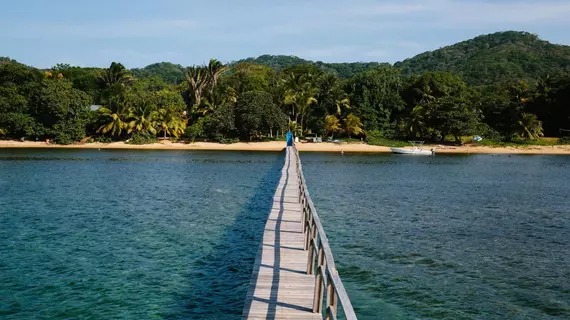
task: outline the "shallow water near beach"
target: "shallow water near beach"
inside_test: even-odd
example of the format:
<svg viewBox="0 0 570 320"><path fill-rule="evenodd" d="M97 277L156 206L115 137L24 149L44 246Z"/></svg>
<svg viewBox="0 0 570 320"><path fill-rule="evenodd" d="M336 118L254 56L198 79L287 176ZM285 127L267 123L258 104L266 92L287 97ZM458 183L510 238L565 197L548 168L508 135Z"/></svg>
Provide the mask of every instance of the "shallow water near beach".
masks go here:
<svg viewBox="0 0 570 320"><path fill-rule="evenodd" d="M0 149L0 317L4 319L240 319L252 267L283 160L283 153L162 151L34 150ZM307 182L328 235L340 273L360 319L570 319L570 157L540 156L440 156L419 158L389 155L301 153Z"/></svg>

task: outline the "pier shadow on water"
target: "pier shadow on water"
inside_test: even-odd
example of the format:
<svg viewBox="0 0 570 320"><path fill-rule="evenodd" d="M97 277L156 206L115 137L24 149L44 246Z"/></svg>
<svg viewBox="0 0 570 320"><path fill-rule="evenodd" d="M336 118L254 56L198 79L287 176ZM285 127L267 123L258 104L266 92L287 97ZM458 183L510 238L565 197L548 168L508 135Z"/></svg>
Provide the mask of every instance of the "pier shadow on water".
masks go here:
<svg viewBox="0 0 570 320"><path fill-rule="evenodd" d="M168 319L240 319L242 313L256 254L260 245L265 223L272 206L274 193L279 181L285 158L285 152L275 153L275 162L259 182L253 191L251 197L237 214L233 224L226 228L219 241L211 253L191 264L189 278L191 285L187 297L180 297L182 301L187 301L185 316L167 316ZM215 213L211 212L211 217L215 220Z"/></svg>

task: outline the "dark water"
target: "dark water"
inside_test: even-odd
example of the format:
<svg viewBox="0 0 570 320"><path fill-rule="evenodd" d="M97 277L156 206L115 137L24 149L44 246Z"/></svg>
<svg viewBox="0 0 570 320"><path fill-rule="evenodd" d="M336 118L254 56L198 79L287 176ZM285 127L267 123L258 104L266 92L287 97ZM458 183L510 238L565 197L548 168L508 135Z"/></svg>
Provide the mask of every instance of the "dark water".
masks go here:
<svg viewBox="0 0 570 320"><path fill-rule="evenodd" d="M255 254L262 234L264 223L283 162L283 155L276 153L173 152L139 151L18 151L0 150L0 319L240 319Z"/></svg>
<svg viewBox="0 0 570 320"><path fill-rule="evenodd" d="M0 319L239 319L257 247L283 160L282 153L171 152L146 151L0 150ZM340 272L360 319L570 319L570 157L517 156L421 157L382 155L341 155L301 153L309 187L327 231Z"/></svg>
<svg viewBox="0 0 570 320"><path fill-rule="evenodd" d="M570 319L570 157L528 156L459 156L413 157L385 155L335 155L302 153L304 169L311 193L327 231L341 276L353 301L359 319Z"/></svg>

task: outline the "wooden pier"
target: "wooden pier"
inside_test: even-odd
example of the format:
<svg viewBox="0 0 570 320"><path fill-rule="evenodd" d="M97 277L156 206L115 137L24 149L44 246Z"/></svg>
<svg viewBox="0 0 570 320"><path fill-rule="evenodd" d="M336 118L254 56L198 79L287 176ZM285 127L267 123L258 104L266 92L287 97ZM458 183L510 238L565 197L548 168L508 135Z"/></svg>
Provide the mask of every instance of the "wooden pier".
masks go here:
<svg viewBox="0 0 570 320"><path fill-rule="evenodd" d="M274 195L272 207L265 226L262 242L257 255L243 313L243 319L323 319L323 300L325 304L325 319L336 319L337 307L340 303L347 319L356 319L353 309L334 265L334 260L325 234L313 204L306 188L301 163L295 146L286 148L285 161L278 186Z"/></svg>

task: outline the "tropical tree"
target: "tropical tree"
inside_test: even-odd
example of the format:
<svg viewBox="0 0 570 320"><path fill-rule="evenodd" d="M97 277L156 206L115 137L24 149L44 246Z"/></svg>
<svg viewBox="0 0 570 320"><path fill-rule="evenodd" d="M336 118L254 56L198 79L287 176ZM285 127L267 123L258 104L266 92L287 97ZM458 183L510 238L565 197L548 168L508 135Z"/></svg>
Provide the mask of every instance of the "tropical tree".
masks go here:
<svg viewBox="0 0 570 320"><path fill-rule="evenodd" d="M270 114L277 112L277 108L274 104L271 96L269 93L261 91L244 92L238 99L235 109L235 118L236 126L240 133L242 138L251 140L253 136L257 135L265 129L271 130L272 127L277 126L281 127L283 124L281 123L279 118L274 119L273 116L269 117Z"/></svg>
<svg viewBox="0 0 570 320"><path fill-rule="evenodd" d="M413 108L407 121L406 127L407 127L406 133L411 135L414 137L423 136L423 135L427 128L427 121L429 116L427 108L421 105L417 105L417 106Z"/></svg>
<svg viewBox="0 0 570 320"><path fill-rule="evenodd" d="M188 85L187 91L188 107L188 112L193 112L195 108L197 108L199 104L202 100L202 96L204 91L208 84L208 75L207 70L203 67L195 66L187 67L185 75L186 81Z"/></svg>
<svg viewBox="0 0 570 320"><path fill-rule="evenodd" d="M205 134L214 139L218 141L224 141L228 137L233 134L236 128L236 124L235 107L230 104L224 104L215 109L212 114L208 115L205 117L199 119L193 125L199 122L203 119L203 129Z"/></svg>
<svg viewBox="0 0 570 320"><path fill-rule="evenodd" d="M175 105L171 105L164 108L159 109L157 116L157 122L160 129L164 134L164 138L166 138L168 134L175 137L179 137L180 135L184 134L186 127L186 122L180 109Z"/></svg>
<svg viewBox="0 0 570 320"><path fill-rule="evenodd" d="M311 109L311 105L317 103L316 97L318 90L313 80L313 76L310 74L306 74L296 75L295 73L291 73L285 82L286 89L284 99L284 104L291 106L291 120L299 124L300 130L303 131L303 123L305 118L309 116Z"/></svg>
<svg viewBox="0 0 570 320"><path fill-rule="evenodd" d="M111 136L120 136L124 130L128 129L128 123L126 120L128 114L128 110L125 106L121 106L114 109L103 107L98 110L101 115L106 118L106 123L100 127L96 132L105 134L110 133Z"/></svg>
<svg viewBox="0 0 570 320"><path fill-rule="evenodd" d="M110 101L108 105L97 110L97 111L103 119L104 124L97 129L97 133L107 134L108 133L112 136L121 136L124 129L125 133L128 129L129 122L128 121L130 113L129 106L125 98L123 96L117 97Z"/></svg>
<svg viewBox="0 0 570 320"><path fill-rule="evenodd" d="M406 89L402 93L402 95L409 106L426 105L437 99L449 96L461 96L464 92L467 86L465 82L458 76L444 72L428 72L418 77L411 79Z"/></svg>
<svg viewBox="0 0 570 320"><path fill-rule="evenodd" d="M235 90L231 87L226 87L224 88L218 88L209 94L208 98L202 98L200 105L196 109L197 113L204 116L213 113L217 107L226 104L235 104L237 101L237 95Z"/></svg>
<svg viewBox="0 0 570 320"><path fill-rule="evenodd" d="M426 104L435 99L437 98L433 95L434 93L429 83L430 82L425 81L418 84L421 86L417 87L413 88L413 89L417 96L418 102L420 104Z"/></svg>
<svg viewBox="0 0 570 320"><path fill-rule="evenodd" d="M28 103L30 115L36 119L37 125L34 130L36 137L42 137L53 138L57 141L66 144L82 139L86 134L86 127L89 116L89 107L91 100L84 91L75 89L70 81L63 79L44 79L35 89L31 91Z"/></svg>
<svg viewBox="0 0 570 320"><path fill-rule="evenodd" d="M220 77L222 73L226 71L228 67L224 65L219 61L215 59L211 59L208 65L187 67L185 75L188 88L186 93L186 97L188 101L188 112L196 112L204 114L204 110L200 110L202 105L207 105L208 103L213 104L212 99Z"/></svg>
<svg viewBox="0 0 570 320"><path fill-rule="evenodd" d="M540 138L543 134L543 129L542 122L538 120L537 116L533 114L529 113L522 113L520 118L517 123L518 125L518 132L521 137L528 140L535 140Z"/></svg>
<svg viewBox="0 0 570 320"><path fill-rule="evenodd" d="M157 115L156 106L147 98L137 103L129 109L128 119L132 119L127 123L127 133L130 134L134 132L137 133L150 133L156 135L157 131L155 127L156 123L156 119Z"/></svg>
<svg viewBox="0 0 570 320"><path fill-rule="evenodd" d="M317 99L320 106L329 114L335 114L340 117L344 111L350 109L350 100L345 92L340 85L339 79L335 76L331 74L326 74L318 78L318 90Z"/></svg>
<svg viewBox="0 0 570 320"><path fill-rule="evenodd" d="M361 119L366 130L379 130L384 134L390 136L395 136L396 123L398 119L403 117L405 102L402 97L403 79L400 73L400 70L390 66L383 66L368 71L357 74L347 82L345 89L349 96L350 102L354 107L352 111Z"/></svg>
<svg viewBox="0 0 570 320"><path fill-rule="evenodd" d="M215 59L211 59L207 67L208 82L208 86L210 93L212 93L216 87L219 79L220 75L228 69L229 68L219 61Z"/></svg>
<svg viewBox="0 0 570 320"><path fill-rule="evenodd" d="M103 70L100 76L100 80L102 81L105 86L109 88L116 84L124 84L133 79L130 74L126 68L120 63L112 62L109 68Z"/></svg>
<svg viewBox="0 0 570 320"><path fill-rule="evenodd" d="M224 76L223 81L224 84L232 87L239 94L249 91L269 91L270 85L274 83L274 79L276 72L272 69L266 66L244 62L235 64L231 68L231 72L228 72L228 77Z"/></svg>
<svg viewBox="0 0 570 320"><path fill-rule="evenodd" d="M317 92L317 88L311 85L304 90L299 93L297 97L296 102L298 110L298 115L300 116L299 123L302 131L304 129L305 119L308 118L311 113L311 106L317 103L315 96Z"/></svg>
<svg viewBox="0 0 570 320"><path fill-rule="evenodd" d="M353 135L358 135L363 133L364 131L363 129L363 125L360 119L355 115L351 113L346 117L345 122L345 129L350 139L352 134Z"/></svg>
<svg viewBox="0 0 570 320"><path fill-rule="evenodd" d="M288 121L288 116L282 112L282 110L275 104L271 101L267 99L267 104L262 105L262 123L261 130L269 130L269 136L272 137L275 128L278 134L279 131L283 132L286 130ZM270 98L272 96L266 95Z"/></svg>
<svg viewBox="0 0 570 320"><path fill-rule="evenodd" d="M176 92L166 89L165 89L152 93L152 102L156 105L155 122L159 130L163 133L165 138L169 135L176 137L178 137L184 133L187 123L185 105L181 95Z"/></svg>
<svg viewBox="0 0 570 320"><path fill-rule="evenodd" d="M440 135L442 140L445 140L446 136L452 134L457 144L461 143L461 135L473 134L479 123L480 113L472 104L472 101L468 97L460 96L447 96L430 102L427 106L430 110L430 126Z"/></svg>
<svg viewBox="0 0 570 320"><path fill-rule="evenodd" d="M328 115L325 117L324 124L324 130L325 136L328 136L328 134L331 134L331 136L336 132L340 131L341 127L339 119L334 115Z"/></svg>

